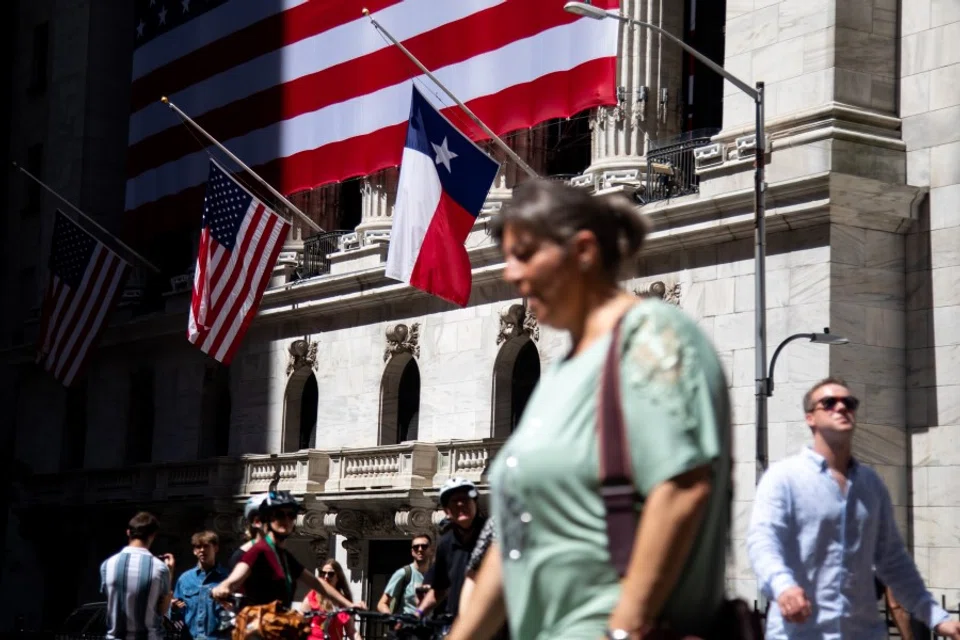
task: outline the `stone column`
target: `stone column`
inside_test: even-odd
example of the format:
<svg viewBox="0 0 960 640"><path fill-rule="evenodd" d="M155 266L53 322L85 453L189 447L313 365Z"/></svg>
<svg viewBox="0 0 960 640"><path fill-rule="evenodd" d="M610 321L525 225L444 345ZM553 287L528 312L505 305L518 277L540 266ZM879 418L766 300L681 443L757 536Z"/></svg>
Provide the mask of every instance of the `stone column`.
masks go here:
<svg viewBox="0 0 960 640"><path fill-rule="evenodd" d="M593 115L592 162L588 171L606 176L611 172L640 170L650 141L667 139L679 133L682 120L680 86L682 78L682 51L679 46L648 29L635 26L621 25L620 46L617 75L618 103L615 107L599 107ZM683 34L683 3L657 0L621 0L622 15L655 25L680 38Z"/></svg>
<svg viewBox="0 0 960 640"><path fill-rule="evenodd" d="M396 197L399 175L399 167L392 167L366 177L363 181L362 194L361 221L356 229L356 240L357 246L385 243L389 241L392 218Z"/></svg>

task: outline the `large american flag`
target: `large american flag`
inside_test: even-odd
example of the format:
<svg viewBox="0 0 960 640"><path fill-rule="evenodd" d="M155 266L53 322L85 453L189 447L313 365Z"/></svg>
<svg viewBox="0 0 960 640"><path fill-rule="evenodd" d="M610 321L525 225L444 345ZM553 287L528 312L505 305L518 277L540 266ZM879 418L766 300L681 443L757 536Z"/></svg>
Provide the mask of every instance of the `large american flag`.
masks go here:
<svg viewBox="0 0 960 640"><path fill-rule="evenodd" d="M242 187L215 162L210 161L199 250L197 259L188 325L188 339L203 351L223 364L230 363L256 311L290 227L288 222L269 209Z"/></svg>
<svg viewBox="0 0 960 640"><path fill-rule="evenodd" d="M129 270L129 264L61 212L57 210L48 267L48 280L42 306L37 362L67 388L82 373L121 288L121 284Z"/></svg>
<svg viewBox="0 0 960 640"><path fill-rule="evenodd" d="M499 135L554 118L567 117L590 107L616 103L615 79L618 32L617 21L580 18L563 11L564 0L137 0L136 22L130 33L135 38L126 207L134 227L176 223L199 208L209 157L197 138L159 99L164 94L284 194L399 165L404 143L412 81L425 91L440 92L397 48L386 41L360 13L364 6ZM454 105L442 111L452 122L476 141L484 136ZM615 9L618 0L594 0L594 5Z"/></svg>

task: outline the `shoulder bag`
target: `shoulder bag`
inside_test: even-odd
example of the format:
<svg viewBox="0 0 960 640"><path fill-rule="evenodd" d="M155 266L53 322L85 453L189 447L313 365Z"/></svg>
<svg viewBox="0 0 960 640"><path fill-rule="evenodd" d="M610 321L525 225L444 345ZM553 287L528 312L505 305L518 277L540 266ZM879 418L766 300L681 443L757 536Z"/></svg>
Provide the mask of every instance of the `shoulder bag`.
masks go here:
<svg viewBox="0 0 960 640"><path fill-rule="evenodd" d="M602 373L596 427L600 448L600 469L601 493L605 509L609 551L612 563L621 578L626 574L635 539L639 516L634 507L642 499L633 482L629 442L626 435L620 387L620 357L621 319L615 326ZM763 636L759 615L742 599L726 599L711 626L711 631L703 640L761 640ZM694 636L681 636L661 623L645 637L651 640L699 640Z"/></svg>

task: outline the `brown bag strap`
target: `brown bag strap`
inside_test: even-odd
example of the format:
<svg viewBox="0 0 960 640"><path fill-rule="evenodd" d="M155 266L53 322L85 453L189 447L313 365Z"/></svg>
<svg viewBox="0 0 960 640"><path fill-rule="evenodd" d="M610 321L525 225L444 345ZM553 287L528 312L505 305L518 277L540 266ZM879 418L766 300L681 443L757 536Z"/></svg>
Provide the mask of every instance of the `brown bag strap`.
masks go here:
<svg viewBox="0 0 960 640"><path fill-rule="evenodd" d="M600 445L600 492L605 506L609 551L613 565L621 577L626 574L634 542L638 518L635 506L640 498L633 482L629 442L627 438L623 414L620 387L620 345L623 316L614 327L602 372L596 429Z"/></svg>

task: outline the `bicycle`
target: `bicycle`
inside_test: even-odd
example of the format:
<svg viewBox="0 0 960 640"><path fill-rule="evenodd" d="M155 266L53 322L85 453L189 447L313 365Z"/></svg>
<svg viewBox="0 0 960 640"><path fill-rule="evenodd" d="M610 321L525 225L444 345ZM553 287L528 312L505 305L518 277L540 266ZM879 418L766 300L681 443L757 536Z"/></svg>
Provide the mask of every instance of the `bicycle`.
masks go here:
<svg viewBox="0 0 960 640"><path fill-rule="evenodd" d="M387 634L385 640L442 640L445 636L447 631L452 623L452 617L447 615L434 618L421 618L408 614L387 614L371 611L346 610L361 618L382 623L387 627Z"/></svg>

